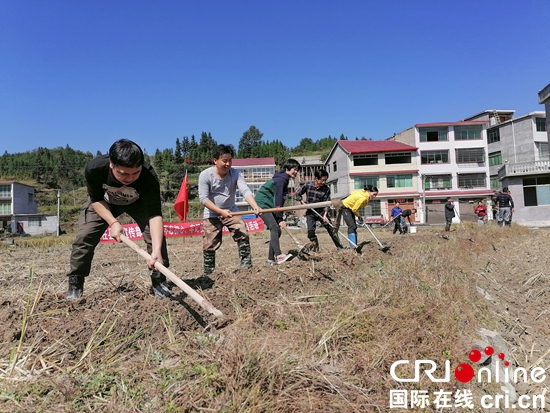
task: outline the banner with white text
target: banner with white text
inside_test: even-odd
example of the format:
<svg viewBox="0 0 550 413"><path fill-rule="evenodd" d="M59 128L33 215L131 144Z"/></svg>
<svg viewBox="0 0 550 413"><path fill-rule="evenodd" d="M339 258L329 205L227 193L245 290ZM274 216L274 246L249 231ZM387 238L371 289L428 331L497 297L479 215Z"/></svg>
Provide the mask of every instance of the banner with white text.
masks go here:
<svg viewBox="0 0 550 413"><path fill-rule="evenodd" d="M199 236L203 236L203 221L198 221L194 222L179 223L169 222L164 222L164 233L166 238L176 237ZM143 239L142 233L138 225L134 223L135 224L124 224L123 227L128 238L133 241ZM245 221L248 233L264 231L264 225L261 218L246 219ZM110 236L110 228L108 228L101 238L99 243L106 243L117 242L112 238ZM229 234L228 228L224 227L222 232L225 234Z"/></svg>

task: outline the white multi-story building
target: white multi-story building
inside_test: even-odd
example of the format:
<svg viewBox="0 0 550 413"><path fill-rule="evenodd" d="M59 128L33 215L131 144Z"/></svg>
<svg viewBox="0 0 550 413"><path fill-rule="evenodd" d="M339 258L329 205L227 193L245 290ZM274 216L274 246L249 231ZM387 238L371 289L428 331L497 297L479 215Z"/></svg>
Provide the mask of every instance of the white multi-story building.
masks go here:
<svg viewBox="0 0 550 413"><path fill-rule="evenodd" d="M478 200L489 200L493 192L490 187L486 129L490 121L484 120L471 120L467 121L426 123L416 125L394 136L389 139L418 147L418 170L420 198L423 206L420 219L421 223L440 224L445 223L444 206L447 197L451 197L455 202L456 216L454 221L465 220L475 221L474 207Z"/></svg>
<svg viewBox="0 0 550 413"><path fill-rule="evenodd" d="M513 221L527 225L543 225L550 220L550 163L548 147L547 120L545 111L536 111L514 118L514 111L489 110L467 118L471 120L490 120L490 126L487 130L487 147L490 169L491 187L496 193L506 186L510 191L515 205Z"/></svg>
<svg viewBox="0 0 550 413"><path fill-rule="evenodd" d="M361 140L355 141L339 140L334 145L325 162L326 168L329 173L329 178L327 182L331 189L331 193L334 198L342 198L348 195L354 190L362 188L366 185L375 185L379 190L379 196L374 200L369 202L368 206L359 211L362 217L389 219L391 210L396 201L400 202L403 209L419 208L417 147L395 141L383 141ZM411 221L419 221L418 214L411 217Z"/></svg>
<svg viewBox="0 0 550 413"><path fill-rule="evenodd" d="M31 235L48 234L53 234L58 232L58 219L57 215L47 215L38 213L38 208L35 196L35 189L30 186L13 181L2 181L0 184L0 230L14 234L27 234Z"/></svg>
<svg viewBox="0 0 550 413"><path fill-rule="evenodd" d="M275 160L272 156L268 158L244 158L240 159L234 158L232 162L232 167L240 171L243 175L249 187L255 196L261 186L273 177L276 170L276 165ZM236 193L236 205L241 209L247 210L248 205L247 203L239 192Z"/></svg>

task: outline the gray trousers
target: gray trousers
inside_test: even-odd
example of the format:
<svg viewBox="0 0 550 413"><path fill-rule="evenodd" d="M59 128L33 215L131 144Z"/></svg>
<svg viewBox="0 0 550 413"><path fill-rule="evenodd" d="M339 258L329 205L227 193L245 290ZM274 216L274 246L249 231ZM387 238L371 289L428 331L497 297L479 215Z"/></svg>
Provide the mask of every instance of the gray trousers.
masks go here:
<svg viewBox="0 0 550 413"><path fill-rule="evenodd" d="M89 200L84 206L79 216L78 226L79 228L76 238L72 245L72 249L70 259L70 272L66 275L79 275L85 277L89 275L96 247L109 224L99 216L92 207ZM149 216L141 211L139 207L135 207L129 206L111 206L111 211L113 216L117 217L125 212L135 220L141 230L149 255L152 251L152 240L149 228ZM169 261L167 252L166 239L163 238L161 252L165 267L169 267Z"/></svg>
<svg viewBox="0 0 550 413"><path fill-rule="evenodd" d="M511 207L500 207L498 211L498 225L499 225L503 226L504 224L509 225L511 220Z"/></svg>
<svg viewBox="0 0 550 413"><path fill-rule="evenodd" d="M261 216L266 228L270 231L270 239L268 255L268 260L274 261L276 257L282 253L281 251L279 239L282 233L281 228L277 222L273 213L263 213Z"/></svg>

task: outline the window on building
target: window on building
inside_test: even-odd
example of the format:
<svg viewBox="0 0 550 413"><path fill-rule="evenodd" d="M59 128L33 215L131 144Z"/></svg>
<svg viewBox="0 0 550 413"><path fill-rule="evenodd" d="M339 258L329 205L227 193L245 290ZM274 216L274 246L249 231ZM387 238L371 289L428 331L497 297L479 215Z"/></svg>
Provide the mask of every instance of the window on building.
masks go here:
<svg viewBox="0 0 550 413"><path fill-rule="evenodd" d="M471 174L458 174L458 188L486 188L486 174L482 173L473 173Z"/></svg>
<svg viewBox="0 0 550 413"><path fill-rule="evenodd" d="M275 172L275 167L236 167L243 175L243 176L247 182L266 182L271 179L271 178Z"/></svg>
<svg viewBox="0 0 550 413"><path fill-rule="evenodd" d="M485 163L485 152L484 148L465 148L463 149L456 149L456 162L460 164L461 163Z"/></svg>
<svg viewBox="0 0 550 413"><path fill-rule="evenodd" d="M390 188L395 188L412 187L412 174L401 174L399 175L387 175L387 187Z"/></svg>
<svg viewBox="0 0 550 413"><path fill-rule="evenodd" d="M411 162L411 153L409 152L397 152L395 153L389 153L385 154L385 163L388 164L410 164Z"/></svg>
<svg viewBox="0 0 550 413"><path fill-rule="evenodd" d="M550 205L550 175L545 176L540 176L529 178L523 178L523 186L524 202L525 206L529 206Z"/></svg>
<svg viewBox="0 0 550 413"><path fill-rule="evenodd" d="M28 203L33 203L34 201L34 194L32 193L28 193Z"/></svg>
<svg viewBox="0 0 550 413"><path fill-rule="evenodd" d="M41 217L29 217L28 223L28 227L41 227L42 225L42 221Z"/></svg>
<svg viewBox="0 0 550 413"><path fill-rule="evenodd" d="M489 145L491 143L499 142L500 140L500 128L492 128L487 131L487 137Z"/></svg>
<svg viewBox="0 0 550 413"><path fill-rule="evenodd" d="M442 150L438 151L421 151L421 164L447 163L449 163L449 150Z"/></svg>
<svg viewBox="0 0 550 413"><path fill-rule="evenodd" d="M536 131L539 132L545 132L547 131L546 122L546 118L538 118L537 116L536 121Z"/></svg>
<svg viewBox="0 0 550 413"><path fill-rule="evenodd" d="M11 185L0 185L0 197L5 197L3 198L11 197Z"/></svg>
<svg viewBox="0 0 550 413"><path fill-rule="evenodd" d="M337 170L337 164L335 160L332 164L333 168L333 172L336 172Z"/></svg>
<svg viewBox="0 0 550 413"><path fill-rule="evenodd" d="M353 158L353 165L356 166L378 165L378 155L374 154L375 155L354 155Z"/></svg>
<svg viewBox="0 0 550 413"><path fill-rule="evenodd" d="M535 142L537 153L538 159L536 160L547 160L550 158L549 153L549 147L548 143L539 142Z"/></svg>
<svg viewBox="0 0 550 413"><path fill-rule="evenodd" d="M500 181L497 176L491 176L490 179L490 188L495 191L499 191L502 190L502 185Z"/></svg>
<svg viewBox="0 0 550 413"><path fill-rule="evenodd" d="M331 194L338 193L338 181L336 180L328 184L329 188L331 188Z"/></svg>
<svg viewBox="0 0 550 413"><path fill-rule="evenodd" d="M455 136L455 140L469 140L482 139L482 129L481 125L466 125L464 126L455 126L454 129Z"/></svg>
<svg viewBox="0 0 550 413"><path fill-rule="evenodd" d="M380 200L374 200L370 201L366 207L360 208L358 212L359 212L360 216L365 217L378 217L383 214L381 212L381 207Z"/></svg>
<svg viewBox="0 0 550 413"><path fill-rule="evenodd" d="M493 166L502 164L502 156L500 151L495 152L489 153L488 158L489 156L489 166Z"/></svg>
<svg viewBox="0 0 550 413"><path fill-rule="evenodd" d="M11 215L12 211L11 210L11 201L0 201L0 215Z"/></svg>
<svg viewBox="0 0 550 413"><path fill-rule="evenodd" d="M374 175L372 176L366 176L358 177L354 178L354 189L361 189L365 187L367 185L372 185L378 188L379 188L379 176Z"/></svg>
<svg viewBox="0 0 550 413"><path fill-rule="evenodd" d="M420 142L446 141L448 140L447 133L447 127L441 128L419 128Z"/></svg>
<svg viewBox="0 0 550 413"><path fill-rule="evenodd" d="M424 182L424 188L427 190L437 190L450 189L452 186L452 174L446 174L444 175L429 175L425 177Z"/></svg>

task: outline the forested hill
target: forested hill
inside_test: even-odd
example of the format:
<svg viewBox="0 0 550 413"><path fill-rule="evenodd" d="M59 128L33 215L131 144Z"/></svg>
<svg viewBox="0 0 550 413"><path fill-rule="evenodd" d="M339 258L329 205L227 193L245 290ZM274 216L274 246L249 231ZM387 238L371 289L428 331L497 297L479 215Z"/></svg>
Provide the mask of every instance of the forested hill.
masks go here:
<svg viewBox="0 0 550 413"><path fill-rule="evenodd" d="M0 157L0 180L14 180L22 182L33 182L46 189L72 190L85 186L83 172L85 165L94 157L103 153L97 150L96 154L75 150L68 146L51 149L40 147L29 152L10 154L6 152ZM191 174L199 172L206 165L211 164L212 149L219 144L209 133L203 132L198 142L195 136L179 138L175 140L175 148L157 149L153 155L146 153L146 160L152 164L159 175L165 199L170 199L179 189L185 170ZM314 154L327 155L337 139L330 136L316 141L304 137L295 148L288 148L279 141L266 142L262 141L263 134L252 125L240 139L238 148L234 148L238 158L274 157L277 164L281 164L287 157ZM338 139L348 139L342 134Z"/></svg>

